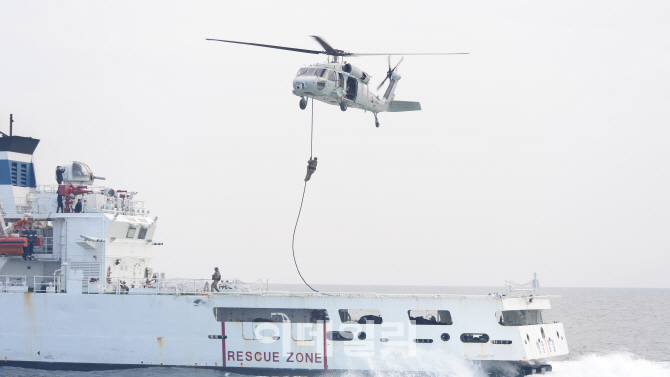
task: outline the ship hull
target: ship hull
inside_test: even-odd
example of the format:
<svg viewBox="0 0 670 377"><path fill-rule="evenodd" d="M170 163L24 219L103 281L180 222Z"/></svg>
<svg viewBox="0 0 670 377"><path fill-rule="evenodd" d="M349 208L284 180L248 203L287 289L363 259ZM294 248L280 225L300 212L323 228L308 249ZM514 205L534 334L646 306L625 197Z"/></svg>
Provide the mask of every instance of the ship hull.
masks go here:
<svg viewBox="0 0 670 377"><path fill-rule="evenodd" d="M527 326L500 326L493 315L503 301L489 298L393 296L338 296L287 294L157 295L4 293L0 294L0 359L6 365L71 370L117 369L159 366L214 368L249 375L308 375L335 374L348 371L434 372L473 362L485 369L503 367L522 368L532 361L536 365L545 364L545 359L568 353L561 323ZM328 313L328 318L316 316L302 320L296 315L287 321L277 323L230 320L231 310L252 312L261 308L281 314L302 311ZM453 319L452 325L418 326L409 322L407 310L449 308ZM336 313L343 308L377 308L383 315L383 323L343 324ZM492 340L485 343L471 344L463 342L461 334L484 333ZM351 339L338 339L334 334L353 334ZM443 340L442 334L450 334L449 339Z"/></svg>

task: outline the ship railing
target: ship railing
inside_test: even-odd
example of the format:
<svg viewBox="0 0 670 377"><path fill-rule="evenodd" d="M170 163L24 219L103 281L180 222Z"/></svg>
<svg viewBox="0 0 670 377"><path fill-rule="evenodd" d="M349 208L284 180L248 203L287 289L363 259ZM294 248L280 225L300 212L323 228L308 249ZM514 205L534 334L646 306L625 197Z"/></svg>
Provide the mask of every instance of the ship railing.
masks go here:
<svg viewBox="0 0 670 377"><path fill-rule="evenodd" d="M106 205L101 206L99 212L103 213L112 214L117 214L131 216L149 216L149 210L145 209L144 201L132 201L135 203L132 205L120 207L115 207L112 205L104 204Z"/></svg>
<svg viewBox="0 0 670 377"><path fill-rule="evenodd" d="M41 194L58 194L59 185L37 185L34 193ZM100 194L103 190L109 188L105 186L100 186L95 185L91 186L87 186L86 190L94 191L92 193ZM77 186L76 184L73 185Z"/></svg>
<svg viewBox="0 0 670 377"><path fill-rule="evenodd" d="M261 280L251 283L246 283L242 282L238 279L226 280L220 282L217 286L219 292L211 289L212 280L208 279L152 278L108 278L103 282L98 281L84 283L86 286L84 290L90 294L100 294L104 293L111 294L145 295L187 295L239 293L248 293L267 290L267 283Z"/></svg>
<svg viewBox="0 0 670 377"><path fill-rule="evenodd" d="M538 288L537 281L534 279L529 282L521 284L512 281L506 280L505 283L506 288L507 296L522 296L531 295L531 296L535 295Z"/></svg>
<svg viewBox="0 0 670 377"><path fill-rule="evenodd" d="M27 280L26 276L10 275L0 275L0 292L28 292Z"/></svg>
<svg viewBox="0 0 670 377"><path fill-rule="evenodd" d="M3 209L9 217L14 217L15 214L22 215L26 213L47 213L52 210L52 204L50 198L29 196L27 197L16 197L5 200L0 200L0 205L2 205ZM53 206L53 211L55 211L55 200ZM9 203L14 205L6 205L5 202Z"/></svg>
<svg viewBox="0 0 670 377"><path fill-rule="evenodd" d="M145 201L141 201L107 196L102 194L107 187L103 186L87 186L94 193L90 195L86 195L85 200L84 212L95 213L119 214L133 216L149 216L149 211L145 205ZM10 214L18 214L23 215L24 213L41 214L47 214L56 211L57 201L55 196L36 196L30 195L23 198L16 197L8 198L7 203L12 203L13 205L2 207ZM40 185L36 187L35 194L51 194L56 195L58 192L58 185ZM0 200L0 206L4 203Z"/></svg>
<svg viewBox="0 0 670 377"><path fill-rule="evenodd" d="M57 293L61 291L61 276L33 276L33 292L38 293Z"/></svg>
<svg viewBox="0 0 670 377"><path fill-rule="evenodd" d="M58 192L58 185L38 185L36 186L36 190L35 192L39 194L43 193L52 194L57 194Z"/></svg>

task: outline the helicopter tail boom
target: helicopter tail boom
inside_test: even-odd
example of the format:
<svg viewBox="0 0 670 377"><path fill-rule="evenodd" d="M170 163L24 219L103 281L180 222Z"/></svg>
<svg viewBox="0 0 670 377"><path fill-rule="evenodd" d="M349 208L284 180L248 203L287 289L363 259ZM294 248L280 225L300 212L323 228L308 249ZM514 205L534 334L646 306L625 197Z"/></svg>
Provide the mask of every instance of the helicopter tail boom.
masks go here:
<svg viewBox="0 0 670 377"><path fill-rule="evenodd" d="M413 111L417 111L421 110L421 106L419 102L405 101L391 101L388 108L387 112L398 112Z"/></svg>

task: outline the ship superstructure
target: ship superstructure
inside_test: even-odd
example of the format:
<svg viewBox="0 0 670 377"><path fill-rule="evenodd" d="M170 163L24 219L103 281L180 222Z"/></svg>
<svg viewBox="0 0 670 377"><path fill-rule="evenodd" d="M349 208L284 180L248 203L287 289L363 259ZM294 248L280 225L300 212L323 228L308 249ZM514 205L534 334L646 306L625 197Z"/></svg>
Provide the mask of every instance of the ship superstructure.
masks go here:
<svg viewBox="0 0 670 377"><path fill-rule="evenodd" d="M455 362L467 362L493 374L514 376L552 370L547 359L569 353L562 323L544 323L541 312L550 309L549 297L537 295L535 279L527 291L510 289L505 295L401 295L366 293L315 293L273 292L234 280L221 282L221 292L210 292L210 280L169 278L152 270L152 252L157 221L131 191L93 185L97 179L85 163L74 161L62 164L62 181L55 185L36 185L32 155L40 140L16 136L0 137L0 198L3 211L0 244L0 364L55 369L104 369L155 366L174 366L216 368L242 374L302 376L353 371L448 372Z"/></svg>
<svg viewBox="0 0 670 377"><path fill-rule="evenodd" d="M73 161L62 164L64 170L62 184L36 185L32 155L40 140L18 136L0 137L0 201L3 224L11 224L29 218L35 235L42 240L29 251L18 254L0 246L0 290L8 291L40 292L46 290L59 292L77 290L84 283L83 288L103 283L131 278L137 279L153 277L154 273L151 269L151 252L157 217L151 217L143 202L135 200L135 192L94 185L96 179L91 170L85 163ZM75 214L76 202L81 202L81 212ZM59 195L63 204L63 212L58 210Z"/></svg>

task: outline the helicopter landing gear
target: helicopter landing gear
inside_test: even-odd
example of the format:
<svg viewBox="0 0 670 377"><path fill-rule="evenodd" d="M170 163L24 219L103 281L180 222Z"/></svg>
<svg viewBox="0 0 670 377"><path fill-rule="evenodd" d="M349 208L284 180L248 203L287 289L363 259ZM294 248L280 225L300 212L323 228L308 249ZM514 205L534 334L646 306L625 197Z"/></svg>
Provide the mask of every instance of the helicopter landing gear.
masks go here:
<svg viewBox="0 0 670 377"><path fill-rule="evenodd" d="M299 103L300 109L303 110L306 108L307 104L307 99L303 98L302 97Z"/></svg>
<svg viewBox="0 0 670 377"><path fill-rule="evenodd" d="M380 124L377 118L377 114L376 113L374 114L375 118L375 125L377 128L381 125Z"/></svg>
<svg viewBox="0 0 670 377"><path fill-rule="evenodd" d="M340 107L341 111L346 111L348 107L347 103L343 101L344 102L340 102Z"/></svg>

